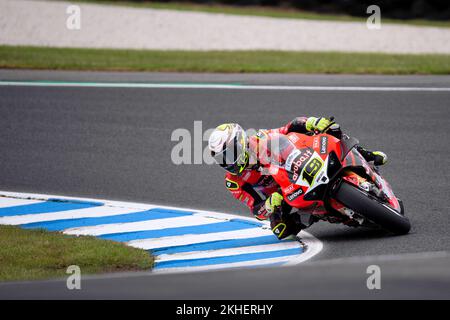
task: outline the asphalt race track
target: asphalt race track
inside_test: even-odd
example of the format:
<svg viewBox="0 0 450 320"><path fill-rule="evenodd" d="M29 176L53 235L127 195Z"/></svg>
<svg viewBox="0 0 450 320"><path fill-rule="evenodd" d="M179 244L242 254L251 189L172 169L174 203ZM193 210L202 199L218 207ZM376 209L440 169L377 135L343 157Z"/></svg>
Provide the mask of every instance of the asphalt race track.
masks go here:
<svg viewBox="0 0 450 320"><path fill-rule="evenodd" d="M201 120L205 130L224 122L237 122L247 128L270 128L280 126L298 115L319 115L334 116L348 134L357 137L364 146L385 151L389 157L389 164L381 170L403 202L413 227L409 235L394 237L382 232L318 223L307 230L324 243L323 252L302 265L281 269L258 269L164 275L128 274L87 277L83 280L83 289L77 292L66 290L65 280L0 284L0 298L149 298L153 299L214 298L276 298L283 299L322 298L450 298L450 219L449 215L450 147L450 91L412 90L408 91L346 90L245 90L163 88L37 87L0 85L0 190L42 193L140 202L202 209L248 215L246 208L232 199L223 184L223 172L217 167L203 164L175 166L171 160L171 151L177 142L171 141L171 133L179 127L193 132L194 121ZM255 85L273 85L450 88L450 76L313 76L279 75L224 75L40 72L4 70L0 72L0 81L29 80L170 83L176 82L217 83L237 83ZM380 265L382 274L382 290L368 290L366 286L366 268L371 264Z"/></svg>

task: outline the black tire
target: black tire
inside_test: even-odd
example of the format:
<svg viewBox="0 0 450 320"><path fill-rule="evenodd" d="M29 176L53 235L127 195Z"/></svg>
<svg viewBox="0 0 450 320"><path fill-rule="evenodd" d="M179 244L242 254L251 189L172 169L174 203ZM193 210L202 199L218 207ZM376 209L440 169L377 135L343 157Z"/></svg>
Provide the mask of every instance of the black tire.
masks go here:
<svg viewBox="0 0 450 320"><path fill-rule="evenodd" d="M343 204L382 228L397 235L406 234L410 231L411 226L409 221L406 217L395 210L384 204L383 204L365 192L345 182L342 182L332 197Z"/></svg>

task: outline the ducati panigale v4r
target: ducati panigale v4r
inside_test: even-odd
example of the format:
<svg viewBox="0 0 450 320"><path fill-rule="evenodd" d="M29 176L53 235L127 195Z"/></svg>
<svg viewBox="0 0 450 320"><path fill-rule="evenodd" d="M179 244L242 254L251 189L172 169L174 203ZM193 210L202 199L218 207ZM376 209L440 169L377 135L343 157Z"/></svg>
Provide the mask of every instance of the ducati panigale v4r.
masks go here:
<svg viewBox="0 0 450 320"><path fill-rule="evenodd" d="M343 223L350 226L357 227L361 226L381 228L395 234L407 234L410 229L410 223L405 214L403 204L394 194L388 182L362 156L355 148L359 140L344 135L341 140L331 135L325 134L306 135L295 133L290 133L286 135L277 134L269 140L278 142L278 154L269 161L262 169L272 176L279 185L284 198L283 214L295 214L298 219L305 213L312 214L316 221L323 220L335 223Z"/></svg>

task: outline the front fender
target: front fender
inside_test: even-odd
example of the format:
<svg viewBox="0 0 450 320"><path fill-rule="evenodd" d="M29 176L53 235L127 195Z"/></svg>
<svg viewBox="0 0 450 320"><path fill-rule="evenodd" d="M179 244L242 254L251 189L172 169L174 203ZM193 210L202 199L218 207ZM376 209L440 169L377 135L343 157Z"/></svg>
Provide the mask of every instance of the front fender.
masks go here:
<svg viewBox="0 0 450 320"><path fill-rule="evenodd" d="M377 187L379 189L387 196L390 206L399 212L402 212L401 206L390 185L383 177L372 169L372 168L357 150L353 149L347 155L342 162L341 174L343 179L359 188L359 184L365 179L367 179L374 183ZM342 173L345 169L346 174L342 175Z"/></svg>

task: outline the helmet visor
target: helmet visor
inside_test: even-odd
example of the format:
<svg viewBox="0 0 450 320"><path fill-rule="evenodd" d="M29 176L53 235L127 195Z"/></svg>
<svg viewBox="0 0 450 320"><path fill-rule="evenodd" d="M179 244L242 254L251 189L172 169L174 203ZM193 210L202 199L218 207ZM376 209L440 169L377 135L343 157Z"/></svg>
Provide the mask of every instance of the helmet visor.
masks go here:
<svg viewBox="0 0 450 320"><path fill-rule="evenodd" d="M241 173L246 166L248 162L247 149L246 144L246 140L244 134L240 133L234 137L234 138L222 151L213 155L214 160L222 167L226 170L233 174L237 174Z"/></svg>

